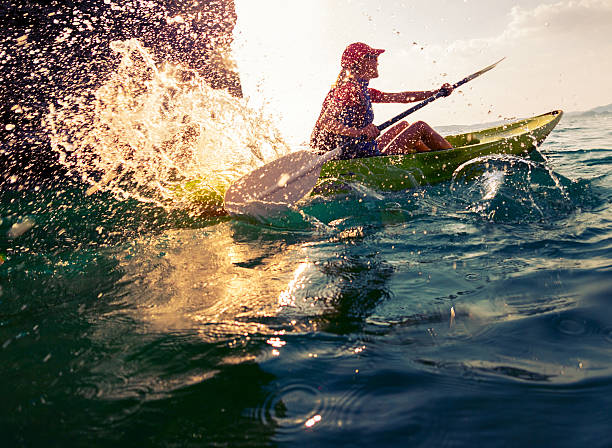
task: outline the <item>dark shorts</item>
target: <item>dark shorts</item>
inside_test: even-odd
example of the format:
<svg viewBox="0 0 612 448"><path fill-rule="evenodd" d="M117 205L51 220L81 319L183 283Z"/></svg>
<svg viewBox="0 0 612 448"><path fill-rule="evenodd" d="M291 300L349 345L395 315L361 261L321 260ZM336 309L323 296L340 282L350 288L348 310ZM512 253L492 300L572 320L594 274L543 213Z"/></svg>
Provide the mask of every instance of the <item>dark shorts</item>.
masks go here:
<svg viewBox="0 0 612 448"><path fill-rule="evenodd" d="M315 129L311 138L310 145L311 147L320 151L329 151L341 146L343 149L340 159L348 159L378 156L383 155L380 151L376 140L370 141L344 136L335 135L324 131L318 131Z"/></svg>
<svg viewBox="0 0 612 448"><path fill-rule="evenodd" d="M379 156L382 155L378 147L378 143L375 141L358 141L346 143L342 152L340 159L348 159Z"/></svg>

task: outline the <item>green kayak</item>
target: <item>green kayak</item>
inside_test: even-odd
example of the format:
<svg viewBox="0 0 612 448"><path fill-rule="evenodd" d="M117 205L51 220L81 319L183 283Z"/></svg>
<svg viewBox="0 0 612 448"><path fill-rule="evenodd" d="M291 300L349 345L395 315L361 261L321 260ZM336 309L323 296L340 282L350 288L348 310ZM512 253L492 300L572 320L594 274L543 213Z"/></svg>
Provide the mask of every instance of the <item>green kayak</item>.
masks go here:
<svg viewBox="0 0 612 448"><path fill-rule="evenodd" d="M478 157L494 154L520 154L529 152L542 143L562 117L562 111L557 110L549 113L487 129L445 137L455 148L450 150L413 154L330 161L323 165L316 190L328 189L331 180L348 180L361 183L374 189L384 191L401 190L422 185L428 185L450 180L454 172L461 164Z"/></svg>
<svg viewBox="0 0 612 448"><path fill-rule="evenodd" d="M450 180L454 172L461 164L478 157L494 154L513 154L517 155L529 152L542 143L562 117L562 111L556 111L487 129L445 137L455 147L449 150L403 155L386 156L330 161L322 166L315 192L329 194L342 189L346 182L357 182L374 189L381 191L401 190ZM229 185L221 185L213 189L202 180L192 180L175 189L177 197L212 213L223 213L223 196Z"/></svg>

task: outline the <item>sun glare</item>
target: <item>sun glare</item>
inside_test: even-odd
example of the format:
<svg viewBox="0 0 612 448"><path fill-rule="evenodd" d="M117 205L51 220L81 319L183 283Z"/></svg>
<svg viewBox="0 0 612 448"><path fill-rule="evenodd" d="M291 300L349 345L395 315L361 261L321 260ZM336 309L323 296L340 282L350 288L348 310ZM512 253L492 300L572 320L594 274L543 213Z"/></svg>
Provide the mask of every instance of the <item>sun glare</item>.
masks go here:
<svg viewBox="0 0 612 448"><path fill-rule="evenodd" d="M326 87L331 81L328 72L333 73L336 68L325 69L314 63L320 59L316 54L320 48L325 46L322 40L325 33L323 28L325 24L322 18L326 13L327 8L323 2L318 0L306 2L288 2L281 0L269 0L254 2L247 0L236 0L236 7L238 18L233 49L241 79L243 90L251 105L257 108L264 107L274 118L287 140L295 145L305 143L316 118Z"/></svg>

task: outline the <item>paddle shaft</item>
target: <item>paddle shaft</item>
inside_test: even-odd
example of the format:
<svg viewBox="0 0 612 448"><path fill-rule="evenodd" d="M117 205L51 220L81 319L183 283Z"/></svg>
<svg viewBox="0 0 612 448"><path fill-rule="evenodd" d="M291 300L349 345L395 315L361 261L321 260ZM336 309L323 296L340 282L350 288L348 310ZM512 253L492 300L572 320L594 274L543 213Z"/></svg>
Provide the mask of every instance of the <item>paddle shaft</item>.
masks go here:
<svg viewBox="0 0 612 448"><path fill-rule="evenodd" d="M446 96L443 91L439 91L439 92L430 97L418 104L390 119L376 127L381 131L390 126L396 123L404 118L409 115L425 106L430 103L443 96ZM452 86L455 88L461 84L457 83Z"/></svg>

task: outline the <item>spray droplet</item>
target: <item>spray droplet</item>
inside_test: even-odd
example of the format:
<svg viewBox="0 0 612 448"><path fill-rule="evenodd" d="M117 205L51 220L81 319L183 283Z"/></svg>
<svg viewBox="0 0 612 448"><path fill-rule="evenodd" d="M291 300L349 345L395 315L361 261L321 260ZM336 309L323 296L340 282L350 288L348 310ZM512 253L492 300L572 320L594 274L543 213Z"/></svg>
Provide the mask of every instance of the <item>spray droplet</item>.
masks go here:
<svg viewBox="0 0 612 448"><path fill-rule="evenodd" d="M19 223L16 223L12 225L7 234L8 237L12 239L16 238L22 235L31 229L36 224L31 220L27 218L25 220Z"/></svg>
<svg viewBox="0 0 612 448"><path fill-rule="evenodd" d="M290 178L290 175L287 173L283 173L279 180L277 184L280 187L285 187L287 183Z"/></svg>

